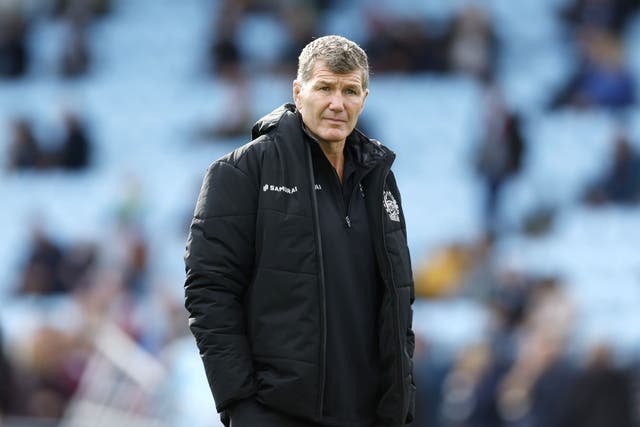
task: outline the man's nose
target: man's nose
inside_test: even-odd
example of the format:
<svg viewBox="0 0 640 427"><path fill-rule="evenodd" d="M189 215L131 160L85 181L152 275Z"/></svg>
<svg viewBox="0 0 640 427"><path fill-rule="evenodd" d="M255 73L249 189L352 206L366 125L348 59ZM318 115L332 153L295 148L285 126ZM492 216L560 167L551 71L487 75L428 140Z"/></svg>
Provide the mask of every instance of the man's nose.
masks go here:
<svg viewBox="0 0 640 427"><path fill-rule="evenodd" d="M339 92L341 91L336 91L331 95L329 108L332 110L336 111L340 111L344 109L344 99L342 93Z"/></svg>

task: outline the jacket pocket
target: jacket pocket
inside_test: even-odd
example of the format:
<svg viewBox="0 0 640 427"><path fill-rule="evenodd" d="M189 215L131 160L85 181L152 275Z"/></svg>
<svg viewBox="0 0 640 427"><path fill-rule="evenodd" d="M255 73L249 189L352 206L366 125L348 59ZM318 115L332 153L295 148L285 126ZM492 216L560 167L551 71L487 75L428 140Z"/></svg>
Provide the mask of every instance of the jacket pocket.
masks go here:
<svg viewBox="0 0 640 427"><path fill-rule="evenodd" d="M249 302L250 310L247 320L253 356L284 358L292 358L308 361L315 361L317 356L319 321L319 310L317 302L317 279L316 275L292 272L263 267L259 267L249 291Z"/></svg>
<svg viewBox="0 0 640 427"><path fill-rule="evenodd" d="M286 270L297 273L306 273L317 274L315 240L313 232L314 228L313 222L311 217L287 213L276 210L262 209L258 211L256 227L256 266L278 270Z"/></svg>

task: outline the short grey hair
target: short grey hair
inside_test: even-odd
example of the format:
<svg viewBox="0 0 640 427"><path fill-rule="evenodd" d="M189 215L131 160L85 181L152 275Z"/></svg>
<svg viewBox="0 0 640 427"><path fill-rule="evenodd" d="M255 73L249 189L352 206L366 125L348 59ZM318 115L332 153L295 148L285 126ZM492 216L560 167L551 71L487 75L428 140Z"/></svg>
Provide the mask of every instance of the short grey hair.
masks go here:
<svg viewBox="0 0 640 427"><path fill-rule="evenodd" d="M318 38L312 41L305 46L299 56L298 61L297 79L302 82L306 82L310 80L313 68L317 61L321 61L325 63L332 72L343 74L349 73L355 70L361 70L362 74L362 86L366 91L369 81L369 67L367 55L363 49L356 43L344 37L336 35L331 35Z"/></svg>

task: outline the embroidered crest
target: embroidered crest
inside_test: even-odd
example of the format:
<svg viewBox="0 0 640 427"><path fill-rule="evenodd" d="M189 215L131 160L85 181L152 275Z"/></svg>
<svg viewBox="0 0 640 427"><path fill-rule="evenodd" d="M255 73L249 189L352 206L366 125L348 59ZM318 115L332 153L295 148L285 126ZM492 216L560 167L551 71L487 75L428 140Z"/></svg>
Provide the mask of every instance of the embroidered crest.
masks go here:
<svg viewBox="0 0 640 427"><path fill-rule="evenodd" d="M387 190L383 192L383 204L386 211L389 216L390 220L397 222L400 222L400 212L399 207L397 202L390 191Z"/></svg>

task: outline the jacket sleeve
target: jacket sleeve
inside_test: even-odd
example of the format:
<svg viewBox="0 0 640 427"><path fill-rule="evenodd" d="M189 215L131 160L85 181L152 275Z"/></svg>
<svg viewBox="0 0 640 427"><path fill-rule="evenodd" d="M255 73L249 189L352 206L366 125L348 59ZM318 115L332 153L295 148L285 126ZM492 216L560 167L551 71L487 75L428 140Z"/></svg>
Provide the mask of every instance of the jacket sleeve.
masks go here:
<svg viewBox="0 0 640 427"><path fill-rule="evenodd" d="M408 309L409 310L405 340L407 353L411 360L411 382L410 387L412 392L410 398L408 412L405 420L405 424L411 424L415 417L415 383L413 375L413 359L415 348L415 335L413 329L413 306L415 299L415 293L414 280L410 279ZM390 177L391 187L394 192L400 207L401 221L404 239L403 243L405 246L410 270L411 270L411 263L408 246L406 223L402 206L402 198L393 172L390 172ZM413 277L413 273L410 271L410 276Z"/></svg>
<svg viewBox="0 0 640 427"><path fill-rule="evenodd" d="M252 362L244 324L243 295L251 280L254 260L255 220L257 204L257 186L248 175L233 165L223 161L218 161L209 166L201 188L190 229L185 256L186 275L185 286L185 306L189 314L189 326L196 340L218 412L222 411L234 402L247 397L255 393Z"/></svg>
<svg viewBox="0 0 640 427"><path fill-rule="evenodd" d="M415 348L415 334L413 330L413 305L415 301L415 289L413 277L413 273L411 272L412 279L410 283L409 308L408 325L406 333L406 346L408 354L411 359L411 382L410 386L412 393L409 404L409 408L406 420L405 421L406 424L411 424L415 418L415 389L416 391L415 381L413 373L413 360ZM409 254L405 219L403 210L401 210L405 242L404 243L407 248L407 254ZM398 193L398 199L401 204L400 194ZM411 267L410 255L409 256L409 264Z"/></svg>

